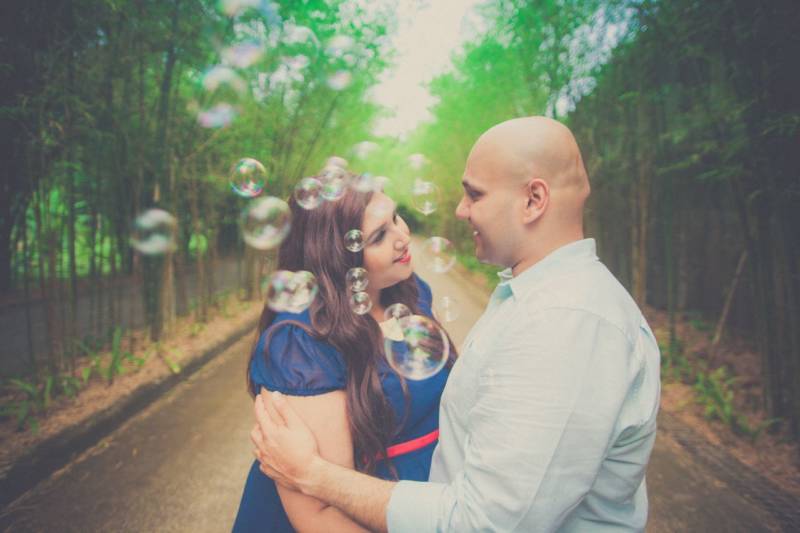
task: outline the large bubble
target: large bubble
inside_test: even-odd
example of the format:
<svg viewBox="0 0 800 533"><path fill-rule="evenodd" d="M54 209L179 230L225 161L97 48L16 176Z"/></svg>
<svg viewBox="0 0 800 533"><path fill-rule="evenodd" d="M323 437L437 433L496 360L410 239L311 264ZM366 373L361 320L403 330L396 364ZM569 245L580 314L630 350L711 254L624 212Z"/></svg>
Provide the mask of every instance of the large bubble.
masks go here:
<svg viewBox="0 0 800 533"><path fill-rule="evenodd" d="M434 236L425 241L422 250L422 260L434 273L444 273L448 271L453 267L456 258L454 247L450 241L442 237Z"/></svg>
<svg viewBox="0 0 800 533"><path fill-rule="evenodd" d="M307 210L311 210L317 208L325 200L322 196L322 184L316 178L310 177L305 177L296 186L294 192L294 198L299 206Z"/></svg>
<svg viewBox="0 0 800 533"><path fill-rule="evenodd" d="M176 250L176 245L175 239L177 226L176 218L163 209L154 208L143 212L134 221L130 243L133 248L144 255L159 255Z"/></svg>
<svg viewBox="0 0 800 533"><path fill-rule="evenodd" d="M446 335L431 318L420 315L409 315L398 320L403 336L403 340L384 339L384 347L386 356L390 365L400 374L406 378L413 380L420 380L428 378L439 372L446 364L449 354L449 341Z"/></svg>
<svg viewBox="0 0 800 533"><path fill-rule="evenodd" d="M301 271L295 272L280 270L271 274L266 282L267 298L268 306L276 312L286 311L294 313L300 313L309 307L318 293L318 285L315 276L307 271Z"/></svg>
<svg viewBox="0 0 800 533"><path fill-rule="evenodd" d="M267 178L267 173L264 165L257 160L252 158L243 158L232 166L230 178L230 186L234 193L245 198L254 198L262 193Z"/></svg>
<svg viewBox="0 0 800 533"><path fill-rule="evenodd" d="M434 212L437 208L440 200L440 191L437 185L432 182L419 179L414 182L412 193L412 204L417 210L427 216Z"/></svg>
<svg viewBox="0 0 800 533"><path fill-rule="evenodd" d="M291 216L289 207L284 201L274 197L262 197L254 200L246 206L240 217L240 225L245 242L251 247L261 250L265 250L273 248L280 244L289 232L291 223Z"/></svg>

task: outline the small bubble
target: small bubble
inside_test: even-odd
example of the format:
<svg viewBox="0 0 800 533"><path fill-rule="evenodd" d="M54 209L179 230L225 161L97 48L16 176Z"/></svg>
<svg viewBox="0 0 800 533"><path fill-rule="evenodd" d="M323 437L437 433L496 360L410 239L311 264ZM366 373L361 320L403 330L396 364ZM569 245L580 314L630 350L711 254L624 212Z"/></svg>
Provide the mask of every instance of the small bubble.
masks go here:
<svg viewBox="0 0 800 533"><path fill-rule="evenodd" d="M364 291L368 285L368 277L367 272L364 268L356 267L348 270L346 277L346 284L349 290L356 292Z"/></svg>
<svg viewBox="0 0 800 533"><path fill-rule="evenodd" d="M440 198L440 191L437 185L432 182L416 179L412 191L412 203L415 208L426 216L434 212L438 206Z"/></svg>
<svg viewBox="0 0 800 533"><path fill-rule="evenodd" d="M351 310L352 308L353 312L359 315L363 315L367 313L371 310L372 306L372 302L369 296L366 292L356 292L351 295L350 300Z"/></svg>
<svg viewBox="0 0 800 533"><path fill-rule="evenodd" d="M299 206L307 210L311 210L317 208L324 200L321 194L322 190L322 184L316 178L310 177L306 177L299 182L295 188L294 193L295 200Z"/></svg>
<svg viewBox="0 0 800 533"><path fill-rule="evenodd" d="M349 251L354 252L358 252L362 250L364 246L363 235L361 231L357 229L352 229L345 234L345 246Z"/></svg>
<svg viewBox="0 0 800 533"><path fill-rule="evenodd" d="M445 238L436 236L425 241L422 250L422 254L423 262L432 270L437 273L444 273L450 270L453 266L455 262L455 257L454 248L451 242Z"/></svg>
<svg viewBox="0 0 800 533"><path fill-rule="evenodd" d="M264 185L267 179L267 173L265 167L258 160L251 158L243 158L236 163L232 168L230 178L230 185L233 192L242 197L247 198L253 198L259 195L263 192Z"/></svg>
<svg viewBox="0 0 800 533"><path fill-rule="evenodd" d="M198 123L201 127L208 128L222 128L227 126L235 119L238 114L237 110L231 105L227 103L219 103L207 109L198 112Z"/></svg>

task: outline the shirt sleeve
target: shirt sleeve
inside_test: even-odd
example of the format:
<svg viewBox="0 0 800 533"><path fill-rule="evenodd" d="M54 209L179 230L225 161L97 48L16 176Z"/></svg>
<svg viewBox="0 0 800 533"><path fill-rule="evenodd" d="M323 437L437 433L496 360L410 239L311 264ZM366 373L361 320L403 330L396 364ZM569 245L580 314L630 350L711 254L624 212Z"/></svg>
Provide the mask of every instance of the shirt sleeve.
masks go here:
<svg viewBox="0 0 800 533"><path fill-rule="evenodd" d="M276 323L262 333L256 348L256 352L252 360L250 370L251 380L257 393L261 387L291 395L305 396L321 394L346 388L346 366L340 353L331 345L313 338L310 334L297 325Z"/></svg>
<svg viewBox="0 0 800 533"><path fill-rule="evenodd" d="M638 368L630 343L621 331L598 316L581 310L550 309L511 322L501 339L496 339L479 378L475 403L468 416L464 468L447 484L399 482L391 497L387 517L390 532L433 531L514 531L524 518L527 524L536 523L539 531L554 531L590 490L613 439L615 420ZM541 490L544 478L559 481Z"/></svg>

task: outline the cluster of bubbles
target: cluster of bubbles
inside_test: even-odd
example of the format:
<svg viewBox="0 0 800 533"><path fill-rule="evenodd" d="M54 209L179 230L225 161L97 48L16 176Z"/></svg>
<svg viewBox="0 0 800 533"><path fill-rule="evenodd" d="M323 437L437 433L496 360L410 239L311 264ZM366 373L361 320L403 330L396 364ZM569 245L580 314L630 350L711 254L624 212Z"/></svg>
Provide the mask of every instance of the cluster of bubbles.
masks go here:
<svg viewBox="0 0 800 533"><path fill-rule="evenodd" d="M279 270L272 273L264 283L267 296L267 303L272 311L281 312L301 313L311 305L318 292L318 286L316 278L312 273L303 270L295 272L283 270Z"/></svg>

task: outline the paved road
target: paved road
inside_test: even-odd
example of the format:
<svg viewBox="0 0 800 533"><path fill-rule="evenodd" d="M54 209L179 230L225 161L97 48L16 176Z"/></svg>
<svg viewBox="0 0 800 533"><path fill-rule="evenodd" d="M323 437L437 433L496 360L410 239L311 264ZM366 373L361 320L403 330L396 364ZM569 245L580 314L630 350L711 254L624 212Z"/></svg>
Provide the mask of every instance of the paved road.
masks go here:
<svg viewBox="0 0 800 533"><path fill-rule="evenodd" d="M217 532L230 530L251 458L248 434L251 423L251 403L244 389L244 370L251 339L246 337L60 472L45 481L11 505L0 519L0 531L110 531ZM665 433L657 441L647 478L652 509L648 531L767 531L779 529L771 516L692 459ZM478 318L488 295L471 287L457 272L444 275L426 274L420 265L423 276L432 284L436 298L447 295L459 300L460 318L449 327L455 342L460 343L470 325Z"/></svg>

